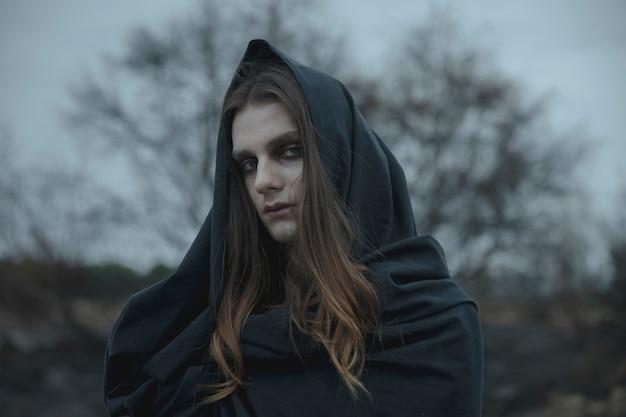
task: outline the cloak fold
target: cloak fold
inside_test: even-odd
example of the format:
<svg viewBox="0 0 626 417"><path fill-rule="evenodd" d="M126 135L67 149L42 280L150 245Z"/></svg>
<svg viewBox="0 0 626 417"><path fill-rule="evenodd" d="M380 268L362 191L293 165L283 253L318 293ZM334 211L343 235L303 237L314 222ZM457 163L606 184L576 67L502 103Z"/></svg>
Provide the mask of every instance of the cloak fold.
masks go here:
<svg viewBox="0 0 626 417"><path fill-rule="evenodd" d="M231 160L223 125L218 134L215 193L213 207L181 265L170 277L132 296L112 330L106 352L105 379L105 401L112 416L269 416L480 416L483 384L483 353L481 332L476 305L449 276L442 248L432 237L416 235L411 205L402 169L388 149L363 119L345 87L332 77L294 61L265 41L255 40L250 43L240 65L254 61L272 60L283 62L292 70L304 93L317 134L322 162L340 196L345 200L368 242L357 250L360 259L371 271L372 281L378 289L382 307L382 329L373 335L362 380L371 394L354 401L321 347L313 343L310 337L294 330L292 342L288 312L282 307L250 316L243 330L242 343L247 378L245 387L223 400L208 407L197 407L198 387L218 381L216 365L206 354L206 344L212 329L216 304L220 297L227 203L227 171Z"/></svg>

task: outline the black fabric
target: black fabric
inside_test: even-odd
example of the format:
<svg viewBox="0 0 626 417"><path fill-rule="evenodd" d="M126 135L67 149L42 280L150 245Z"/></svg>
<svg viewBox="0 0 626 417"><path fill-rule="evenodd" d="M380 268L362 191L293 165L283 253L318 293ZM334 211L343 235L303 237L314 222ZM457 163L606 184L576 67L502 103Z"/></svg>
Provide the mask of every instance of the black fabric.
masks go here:
<svg viewBox="0 0 626 417"><path fill-rule="evenodd" d="M382 331L372 335L363 380L372 396L353 400L323 350L306 335L294 332L297 353L290 335L288 314L282 306L248 318L242 336L247 378L245 388L209 407L195 407L197 386L217 381L219 377L214 364L205 354L214 316L214 308L220 296L227 197L226 169L231 160L223 127L219 131L214 205L197 237L177 271L167 279L132 296L113 329L107 348L105 375L106 402L112 416L338 416L480 416L483 382L483 356L481 332L475 303L449 277L442 248L432 237L416 235L410 201L402 169L386 147L364 121L344 86L332 77L294 61L266 42L258 40L250 43L242 61L277 60L285 62L295 75L304 92L316 131L323 164L339 193L347 203L370 244L358 249L361 261L369 267L382 303Z"/></svg>

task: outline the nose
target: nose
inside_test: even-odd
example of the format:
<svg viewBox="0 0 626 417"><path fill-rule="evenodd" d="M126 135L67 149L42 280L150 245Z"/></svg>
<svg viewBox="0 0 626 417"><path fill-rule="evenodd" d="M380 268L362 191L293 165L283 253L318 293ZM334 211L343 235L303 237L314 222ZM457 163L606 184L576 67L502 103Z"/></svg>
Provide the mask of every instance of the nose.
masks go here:
<svg viewBox="0 0 626 417"><path fill-rule="evenodd" d="M280 174L278 167L270 161L258 159L257 164L255 182L254 187L259 194L265 194L272 191L278 191L285 185Z"/></svg>

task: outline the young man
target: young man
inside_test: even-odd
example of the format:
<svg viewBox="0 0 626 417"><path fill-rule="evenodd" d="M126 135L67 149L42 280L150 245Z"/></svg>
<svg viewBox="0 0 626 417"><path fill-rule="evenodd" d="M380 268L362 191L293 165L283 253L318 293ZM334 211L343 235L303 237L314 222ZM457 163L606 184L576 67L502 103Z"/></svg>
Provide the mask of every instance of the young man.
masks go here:
<svg viewBox="0 0 626 417"><path fill-rule="evenodd" d="M480 416L483 378L482 343L476 306L449 277L442 249L432 238L417 236L403 172L394 157L363 120L344 86L332 77L295 62L264 41L252 41L248 47L225 98L222 125L219 132L214 205L200 233L178 270L171 277L133 296L115 326L108 345L105 385L107 403L112 415L165 416L213 415L218 416Z"/></svg>

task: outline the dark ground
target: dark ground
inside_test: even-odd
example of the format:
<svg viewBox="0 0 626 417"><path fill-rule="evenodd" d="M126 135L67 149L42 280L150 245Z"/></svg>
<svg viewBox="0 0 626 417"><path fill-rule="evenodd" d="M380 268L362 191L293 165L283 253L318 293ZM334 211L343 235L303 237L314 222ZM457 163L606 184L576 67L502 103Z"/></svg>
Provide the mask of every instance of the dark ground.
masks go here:
<svg viewBox="0 0 626 417"><path fill-rule="evenodd" d="M25 344L18 350L12 341L7 341L6 332L0 356L0 415L10 417L104 417L108 416L103 400L102 377L104 342L86 337L46 347L42 338L39 345L34 343L24 350ZM10 338L19 337L23 339L33 336L24 334Z"/></svg>
<svg viewBox="0 0 626 417"><path fill-rule="evenodd" d="M623 367L626 376L626 352L608 352L602 360L611 363L616 370L617 379L599 378L589 371L589 360L585 346L575 334L559 331L548 320L544 322L504 319L505 315L487 313L483 325L485 344L486 380L483 417L626 417L626 385L620 377L619 368ZM54 326L31 326L0 326L0 415L9 417L104 417L108 415L103 404L102 373L104 347L108 328L91 330ZM599 366L593 365L597 372L603 372Z"/></svg>

